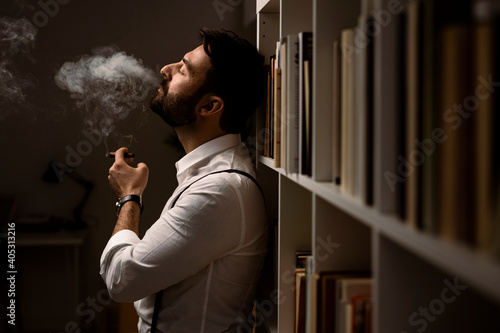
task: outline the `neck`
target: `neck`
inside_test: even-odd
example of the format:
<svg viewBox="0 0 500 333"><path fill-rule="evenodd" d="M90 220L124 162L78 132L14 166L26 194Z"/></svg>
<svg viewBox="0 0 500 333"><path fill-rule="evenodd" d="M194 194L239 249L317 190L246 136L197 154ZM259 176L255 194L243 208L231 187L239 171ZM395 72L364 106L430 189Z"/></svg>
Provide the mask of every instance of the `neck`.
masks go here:
<svg viewBox="0 0 500 333"><path fill-rule="evenodd" d="M223 135L227 134L219 128L214 129L212 128L199 129L195 129L184 126L175 128L174 128L181 143L186 153L187 154L203 144Z"/></svg>

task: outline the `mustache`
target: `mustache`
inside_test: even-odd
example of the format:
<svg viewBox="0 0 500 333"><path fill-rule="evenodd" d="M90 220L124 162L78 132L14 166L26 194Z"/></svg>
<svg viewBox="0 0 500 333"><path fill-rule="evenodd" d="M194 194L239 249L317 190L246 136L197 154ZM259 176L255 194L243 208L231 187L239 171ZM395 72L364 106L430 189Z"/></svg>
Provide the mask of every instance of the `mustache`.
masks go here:
<svg viewBox="0 0 500 333"><path fill-rule="evenodd" d="M166 78L163 78L160 84L164 91L167 91L168 89L168 82Z"/></svg>

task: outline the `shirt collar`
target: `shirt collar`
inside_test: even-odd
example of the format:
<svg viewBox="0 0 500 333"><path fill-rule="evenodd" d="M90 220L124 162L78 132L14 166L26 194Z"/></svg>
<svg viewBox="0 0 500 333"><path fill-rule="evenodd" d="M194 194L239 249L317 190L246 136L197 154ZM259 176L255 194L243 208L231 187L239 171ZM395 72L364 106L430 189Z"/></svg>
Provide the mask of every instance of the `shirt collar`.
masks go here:
<svg viewBox="0 0 500 333"><path fill-rule="evenodd" d="M239 134L227 134L216 138L201 145L192 151L176 162L177 174L183 173L183 172L192 166L205 158L216 154L222 151L238 145L241 141Z"/></svg>

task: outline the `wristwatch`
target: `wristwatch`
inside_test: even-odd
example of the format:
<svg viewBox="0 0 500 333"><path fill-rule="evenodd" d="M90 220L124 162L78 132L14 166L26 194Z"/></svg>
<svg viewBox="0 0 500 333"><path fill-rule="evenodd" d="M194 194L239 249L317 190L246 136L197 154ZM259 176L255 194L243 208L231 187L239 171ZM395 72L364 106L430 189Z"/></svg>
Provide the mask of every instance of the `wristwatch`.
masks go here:
<svg viewBox="0 0 500 333"><path fill-rule="evenodd" d="M143 203L142 196L136 195L126 195L126 196L119 198L118 199L116 203L116 214L118 218L122 206L127 202L129 201L133 201L140 205L140 213L142 213L144 206L143 208Z"/></svg>

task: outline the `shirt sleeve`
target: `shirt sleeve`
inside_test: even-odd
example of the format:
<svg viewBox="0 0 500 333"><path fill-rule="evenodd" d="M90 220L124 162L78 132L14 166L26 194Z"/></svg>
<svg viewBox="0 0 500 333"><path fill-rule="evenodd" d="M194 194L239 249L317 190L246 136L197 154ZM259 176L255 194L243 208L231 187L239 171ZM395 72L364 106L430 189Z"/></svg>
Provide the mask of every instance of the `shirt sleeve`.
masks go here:
<svg viewBox="0 0 500 333"><path fill-rule="evenodd" d="M199 181L181 195L174 208L165 211L140 240L132 231L124 230L111 237L101 257L101 274L114 301L132 302L150 295L177 283L198 272L218 258L237 249L243 238L243 224L245 220L242 207L244 199L238 186L233 186L229 180L234 177L208 177L217 179Z"/></svg>

